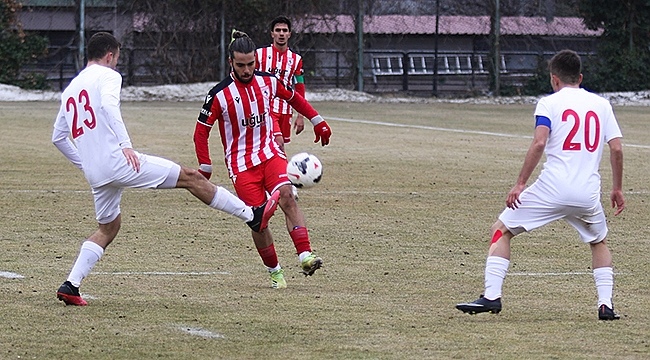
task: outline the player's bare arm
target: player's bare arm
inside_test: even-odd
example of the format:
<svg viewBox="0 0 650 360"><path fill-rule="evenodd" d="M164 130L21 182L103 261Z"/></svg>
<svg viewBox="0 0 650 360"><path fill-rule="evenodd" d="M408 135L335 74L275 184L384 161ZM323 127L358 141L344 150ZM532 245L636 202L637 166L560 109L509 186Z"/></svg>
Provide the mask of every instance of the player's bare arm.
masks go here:
<svg viewBox="0 0 650 360"><path fill-rule="evenodd" d="M543 154L551 129L544 125L540 125L536 127L533 140L528 150L521 170L515 185L508 194L506 200L506 205L508 208L515 209L521 204L519 197L521 193L525 188L527 182L540 160Z"/></svg>
<svg viewBox="0 0 650 360"><path fill-rule="evenodd" d="M610 195L612 206L612 208L616 208L615 216L621 213L625 208L625 203L622 188L623 158L622 146L620 138L615 138L609 141L610 155L610 164L611 164L613 180L612 185L612 190Z"/></svg>

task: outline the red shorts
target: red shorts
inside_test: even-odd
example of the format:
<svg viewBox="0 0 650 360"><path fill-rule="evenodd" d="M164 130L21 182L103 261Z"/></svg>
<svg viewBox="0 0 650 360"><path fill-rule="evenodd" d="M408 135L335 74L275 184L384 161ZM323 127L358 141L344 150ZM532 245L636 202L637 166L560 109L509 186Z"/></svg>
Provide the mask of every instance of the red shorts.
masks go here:
<svg viewBox="0 0 650 360"><path fill-rule="evenodd" d="M271 114L273 121L278 121L283 138L284 143L290 143L291 137L292 114L283 114L271 112Z"/></svg>
<svg viewBox="0 0 650 360"><path fill-rule="evenodd" d="M283 185L291 184L286 174L287 160L280 156L275 156L270 159L252 168L233 176L231 180L238 197L249 206L260 206L267 200L267 192L271 193Z"/></svg>

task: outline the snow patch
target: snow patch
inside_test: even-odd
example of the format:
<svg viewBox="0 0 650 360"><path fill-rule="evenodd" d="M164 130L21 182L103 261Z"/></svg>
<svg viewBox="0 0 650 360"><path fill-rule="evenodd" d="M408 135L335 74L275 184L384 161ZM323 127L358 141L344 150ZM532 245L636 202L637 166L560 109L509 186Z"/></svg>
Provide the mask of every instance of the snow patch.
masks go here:
<svg viewBox="0 0 650 360"><path fill-rule="evenodd" d="M362 92L340 89L327 89L329 90L311 91L306 92L306 99L311 102L331 101L365 103L447 103L470 104L535 104L543 96L491 97L487 96L464 98L455 98L411 97L398 95L374 95ZM152 101L203 102L207 93L216 83L205 82L201 83L152 86L127 86L122 89L121 101ZM34 91L24 90L12 85L0 84L0 101L60 101L61 92L47 91ZM607 99L615 106L650 106L650 90L648 91L604 93L600 95Z"/></svg>

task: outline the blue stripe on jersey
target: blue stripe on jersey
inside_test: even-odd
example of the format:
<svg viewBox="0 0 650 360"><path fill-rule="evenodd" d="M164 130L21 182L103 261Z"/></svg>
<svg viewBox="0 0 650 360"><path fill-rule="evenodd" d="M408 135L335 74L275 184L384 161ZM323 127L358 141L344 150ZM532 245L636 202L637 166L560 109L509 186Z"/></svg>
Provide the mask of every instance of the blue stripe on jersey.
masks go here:
<svg viewBox="0 0 650 360"><path fill-rule="evenodd" d="M536 117L536 122L535 127L542 125L548 127L550 130L551 128L551 123L550 119L544 116L538 115Z"/></svg>

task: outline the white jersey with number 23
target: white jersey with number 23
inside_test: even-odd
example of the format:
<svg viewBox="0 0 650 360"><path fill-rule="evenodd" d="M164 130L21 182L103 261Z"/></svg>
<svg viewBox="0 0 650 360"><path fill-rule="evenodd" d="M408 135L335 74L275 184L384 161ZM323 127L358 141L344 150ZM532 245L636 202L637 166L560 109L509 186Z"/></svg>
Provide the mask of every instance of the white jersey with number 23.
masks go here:
<svg viewBox="0 0 650 360"><path fill-rule="evenodd" d="M69 132L78 152L85 176L91 186L96 187L106 184L120 177L122 173L131 171L122 152L122 148L131 148L131 142L120 112L120 96L122 77L118 72L108 67L97 65L91 65L80 72L63 92L61 106L54 125L57 130Z"/></svg>

